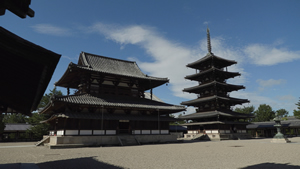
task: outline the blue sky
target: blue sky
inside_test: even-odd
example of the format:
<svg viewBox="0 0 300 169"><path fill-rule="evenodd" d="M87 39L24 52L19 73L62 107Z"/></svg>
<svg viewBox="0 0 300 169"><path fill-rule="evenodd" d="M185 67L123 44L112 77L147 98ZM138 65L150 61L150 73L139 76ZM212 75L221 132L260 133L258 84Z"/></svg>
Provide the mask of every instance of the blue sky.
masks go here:
<svg viewBox="0 0 300 169"><path fill-rule="evenodd" d="M261 104L268 104L275 110L283 108L289 111L291 116L300 95L299 90L300 50L299 45L300 31L300 1L292 0L283 1L273 0L257 0L249 1L225 0L206 1L190 0L186 1L180 0L153 0L149 1L133 0L80 1L76 0L57 1L32 0L30 7L35 11L35 17L22 19L7 11L5 15L0 17L0 25L14 33L38 45L62 55L58 65L46 92L53 88L54 83L62 76L70 62L76 63L81 51L122 59L136 61L143 72L151 76L166 77L170 78L170 84L154 89L154 94L166 102L178 105L183 101L195 98L195 95L181 92L183 88L195 85L196 84L183 78L195 71L184 66L203 57L207 54L206 39L206 27L210 27L212 46L212 51L215 55L229 59L236 60L239 64L229 67L229 71L239 71L242 75L228 81L229 83L245 85L246 89L231 93L230 96L249 99L251 103L244 106L253 105L257 108ZM187 113L192 113L194 109L188 108ZM65 93L67 89L59 88Z"/></svg>

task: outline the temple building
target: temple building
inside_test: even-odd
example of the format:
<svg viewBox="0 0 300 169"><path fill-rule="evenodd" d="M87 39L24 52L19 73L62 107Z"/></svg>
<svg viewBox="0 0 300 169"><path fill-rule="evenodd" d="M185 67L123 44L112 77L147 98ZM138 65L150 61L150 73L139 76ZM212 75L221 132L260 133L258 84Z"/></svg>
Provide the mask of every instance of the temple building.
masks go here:
<svg viewBox="0 0 300 169"><path fill-rule="evenodd" d="M177 120L169 116L169 114L184 111L185 107L165 103L153 95L153 88L160 86L169 82L169 79L149 76L144 74L139 68L136 62L121 60L82 52L79 57L78 64L70 63L61 79L54 84L57 86L67 88L67 95L63 96L56 96L52 97L50 103L39 113L49 115L49 119L42 122L51 124L50 134L48 142L52 145L65 144L82 144L91 145L118 144L122 145L131 138L135 139L137 143L176 141L176 137L169 134L169 122ZM76 89L75 93L70 94L70 89Z"/></svg>
<svg viewBox="0 0 300 169"><path fill-rule="evenodd" d="M224 59L215 55L211 52L210 34L207 28L207 36L208 52L206 56L194 62L187 65L188 68L196 69L196 73L185 77L186 79L198 82L198 85L182 90L185 92L193 93L197 94L197 98L193 100L185 101L180 104L184 105L196 107L196 111L197 112L180 117L180 119L188 121L189 122L181 125L188 127L188 132L184 137L196 137L205 133L211 140L234 139L251 136L247 134L246 127L247 123L246 118L252 118L252 115L243 114L232 111L232 107L238 104L248 103L249 101L245 99L234 98L229 96L230 92L246 88L241 85L227 84L226 80L240 75L240 73L227 71L227 67L237 63L236 61Z"/></svg>

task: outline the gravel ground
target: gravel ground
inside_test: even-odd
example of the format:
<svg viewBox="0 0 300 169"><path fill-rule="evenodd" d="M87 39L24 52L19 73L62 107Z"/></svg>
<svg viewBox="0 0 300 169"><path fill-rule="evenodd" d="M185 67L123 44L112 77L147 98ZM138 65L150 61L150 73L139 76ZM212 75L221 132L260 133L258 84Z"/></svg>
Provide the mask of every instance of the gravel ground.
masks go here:
<svg viewBox="0 0 300 169"><path fill-rule="evenodd" d="M31 143L26 143L22 144L18 143L0 143L0 169L5 168L14 168L19 169L22 164L35 164L41 169L68 169L87 168L91 169L98 168L123 168L142 169L153 168L157 169L164 168L192 168L215 169L220 168L225 169L244 168L249 169L264 168L262 169L271 168L300 168L300 137L290 138L293 143L282 144L270 143L271 139L234 140L217 142L204 142L164 144L118 147L98 147L80 148L58 149L49 149L45 147L28 147ZM20 145L26 145L21 148Z"/></svg>

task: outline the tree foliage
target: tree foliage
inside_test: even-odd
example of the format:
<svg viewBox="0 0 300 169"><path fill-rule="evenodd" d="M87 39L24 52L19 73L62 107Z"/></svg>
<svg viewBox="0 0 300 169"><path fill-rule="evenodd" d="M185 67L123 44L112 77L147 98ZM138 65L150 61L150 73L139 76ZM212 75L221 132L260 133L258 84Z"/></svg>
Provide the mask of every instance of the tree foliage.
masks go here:
<svg viewBox="0 0 300 169"><path fill-rule="evenodd" d="M248 114L253 114L253 113L255 109L256 108L252 105L253 106L246 106L234 108L236 109L234 111L239 113ZM250 118L246 120L249 122L254 121L252 120L254 119ZM239 121L244 121L242 119Z"/></svg>
<svg viewBox="0 0 300 169"><path fill-rule="evenodd" d="M186 122L184 120L180 120L178 119L177 121L173 122L170 123L170 125L184 124ZM169 116L175 118L175 115L170 114L172 115ZM178 117L181 117L182 115L183 114L179 114Z"/></svg>
<svg viewBox="0 0 300 169"><path fill-rule="evenodd" d="M275 115L274 111L273 111L271 106L265 104L261 104L255 112L254 110L254 115L256 116L254 120L256 122L258 122L269 121L275 117Z"/></svg>
<svg viewBox="0 0 300 169"><path fill-rule="evenodd" d="M297 109L300 110L300 98L299 101L295 104L297 105Z"/></svg>
<svg viewBox="0 0 300 169"><path fill-rule="evenodd" d="M283 109L280 109L276 111L277 115L281 118L287 117L289 113L287 110Z"/></svg>
<svg viewBox="0 0 300 169"><path fill-rule="evenodd" d="M26 117L27 119L26 115L24 115L20 113L8 113L10 114L5 114L3 120L4 123L26 123Z"/></svg>
<svg viewBox="0 0 300 169"><path fill-rule="evenodd" d="M61 96L62 94L63 93L59 90L56 90L56 88L52 89L54 90L50 90L50 93L44 95L41 100L38 106L38 109L41 108L45 107L50 101L51 97L54 95L56 95Z"/></svg>
<svg viewBox="0 0 300 169"><path fill-rule="evenodd" d="M293 113L296 118L300 118L300 100L296 103L297 107L298 110L294 110Z"/></svg>
<svg viewBox="0 0 300 169"><path fill-rule="evenodd" d="M300 110L294 110L293 113L296 118L300 118Z"/></svg>
<svg viewBox="0 0 300 169"><path fill-rule="evenodd" d="M253 113L255 109L255 107L253 106L242 106L244 107L239 107L235 108L235 110L233 111L246 114L253 114Z"/></svg>
<svg viewBox="0 0 300 169"><path fill-rule="evenodd" d="M27 123L32 125L32 127L26 131L29 135L30 132L35 138L41 138L44 136L42 135L47 135L49 127L49 124L43 123L39 123L42 121L48 119L44 116L46 115L36 113L32 113L32 116L26 119Z"/></svg>
<svg viewBox="0 0 300 169"><path fill-rule="evenodd" d="M5 128L5 123L3 121L4 115L2 114L0 114L0 138L1 140L1 135L3 132Z"/></svg>

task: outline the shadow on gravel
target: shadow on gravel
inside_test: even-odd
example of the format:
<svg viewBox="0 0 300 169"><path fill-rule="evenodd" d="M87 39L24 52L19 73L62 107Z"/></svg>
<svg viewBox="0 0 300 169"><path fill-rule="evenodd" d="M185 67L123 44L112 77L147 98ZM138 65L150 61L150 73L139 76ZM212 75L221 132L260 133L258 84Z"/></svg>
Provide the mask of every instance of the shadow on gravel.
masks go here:
<svg viewBox="0 0 300 169"><path fill-rule="evenodd" d="M110 164L99 161L95 159L93 158L95 157L86 157L84 158L80 158L63 160L55 161L40 163L37 164L40 169L124 169L121 167L115 166Z"/></svg>
<svg viewBox="0 0 300 169"><path fill-rule="evenodd" d="M81 158L62 160L54 161L39 163L35 164L31 163L20 163L4 164L0 164L0 169L20 169L24 168L29 169L123 169L123 168L99 161L94 159L94 157L84 157L86 158Z"/></svg>
<svg viewBox="0 0 300 169"><path fill-rule="evenodd" d="M242 168L239 169L300 169L300 166L289 165L289 163L284 164L268 163L260 163L262 164L258 164L250 166L249 166Z"/></svg>

